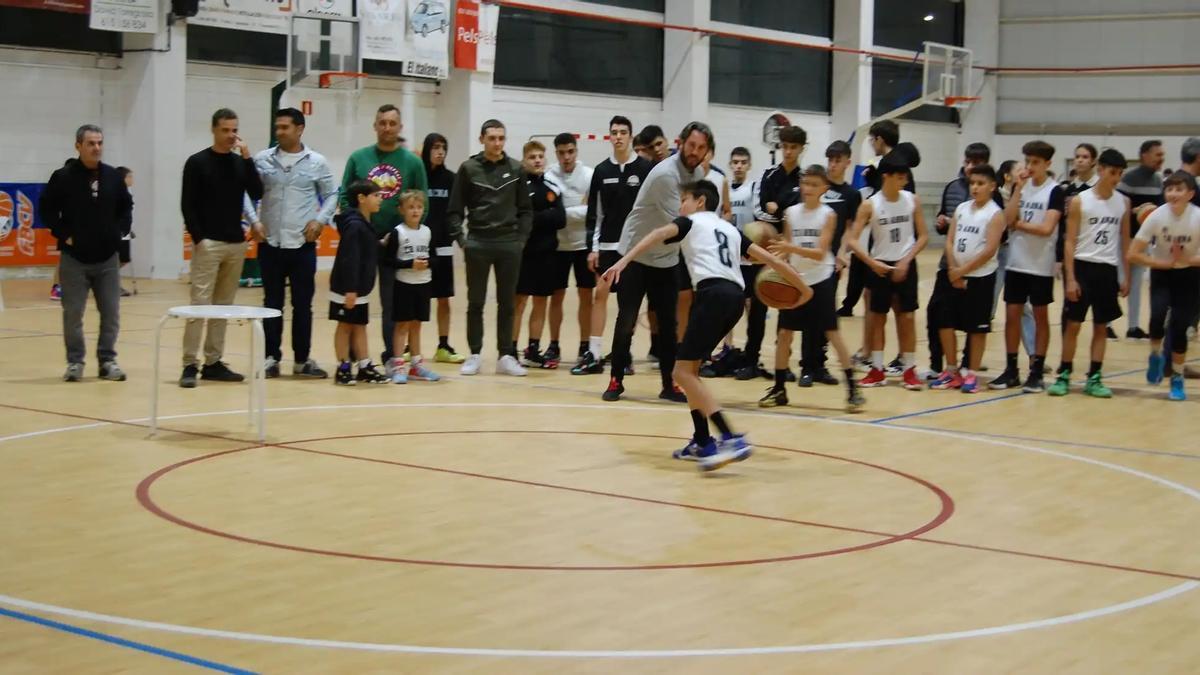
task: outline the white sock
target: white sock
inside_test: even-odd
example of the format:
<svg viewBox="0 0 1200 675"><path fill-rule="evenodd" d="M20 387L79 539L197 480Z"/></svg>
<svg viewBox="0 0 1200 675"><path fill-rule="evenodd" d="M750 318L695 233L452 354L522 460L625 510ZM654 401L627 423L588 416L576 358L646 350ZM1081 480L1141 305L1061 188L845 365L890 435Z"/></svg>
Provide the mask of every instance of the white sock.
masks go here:
<svg viewBox="0 0 1200 675"><path fill-rule="evenodd" d="M361 369L366 368L372 366L371 361L368 357L368 359L363 359L358 362L358 367Z"/></svg>
<svg viewBox="0 0 1200 675"><path fill-rule="evenodd" d="M419 354L411 356L410 364L414 367L418 366L423 363L423 357Z"/></svg>
<svg viewBox="0 0 1200 675"><path fill-rule="evenodd" d="M972 371L967 368L963 368L960 372L961 378L966 379L972 375Z"/></svg>
<svg viewBox="0 0 1200 675"><path fill-rule="evenodd" d="M874 369L883 370L884 358L884 351L871 351L871 362Z"/></svg>
<svg viewBox="0 0 1200 675"><path fill-rule="evenodd" d="M906 370L914 366L916 361L915 353L902 353L901 360L903 366Z"/></svg>
<svg viewBox="0 0 1200 675"><path fill-rule="evenodd" d="M602 342L603 336L590 336L588 340L589 350L592 354L592 355L598 359L602 357L601 350L602 352Z"/></svg>

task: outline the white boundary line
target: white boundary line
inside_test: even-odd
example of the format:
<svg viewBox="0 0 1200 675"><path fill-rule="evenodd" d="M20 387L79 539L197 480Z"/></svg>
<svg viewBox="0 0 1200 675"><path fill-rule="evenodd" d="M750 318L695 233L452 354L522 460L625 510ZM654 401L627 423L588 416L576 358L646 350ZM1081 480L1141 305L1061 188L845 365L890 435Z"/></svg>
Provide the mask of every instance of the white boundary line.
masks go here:
<svg viewBox="0 0 1200 675"><path fill-rule="evenodd" d="M149 630L252 642L373 652L474 656L577 659L582 658L661 658L762 655L822 652L921 644L1007 634L1080 622L1144 607L1176 597L1200 587L1200 582L1188 581L1150 595L1096 609L1033 621L976 629L894 638L828 643L737 648L640 650L544 650L479 648L370 643L303 638L211 629L120 617L36 602L0 594L0 603L61 616ZM1165 478L1120 465L1058 451L949 431L872 424L864 422L813 417L815 421L964 439L1082 462L1147 480L1200 501L1200 492ZM564 408L613 410L615 406L591 404L426 403L386 403L380 404L331 405L272 408L271 412L388 408ZM103 426L110 423L94 423L0 437L0 443L22 438ZM161 420L244 414L244 410L225 411L162 416ZM674 412L671 408L644 406L620 406L619 411ZM740 410L738 415L779 419L778 415ZM125 420L133 424L149 418Z"/></svg>

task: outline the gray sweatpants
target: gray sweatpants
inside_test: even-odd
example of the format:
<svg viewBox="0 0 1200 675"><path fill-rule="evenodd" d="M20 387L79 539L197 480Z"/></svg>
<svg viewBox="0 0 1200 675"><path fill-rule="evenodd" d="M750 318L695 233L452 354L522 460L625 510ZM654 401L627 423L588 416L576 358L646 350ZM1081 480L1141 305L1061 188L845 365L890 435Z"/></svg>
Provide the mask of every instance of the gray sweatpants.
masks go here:
<svg viewBox="0 0 1200 675"><path fill-rule="evenodd" d="M89 292L93 294L100 314L100 329L96 354L98 361L102 363L115 360L117 355L115 347L119 331L120 267L117 254L100 263L83 263L77 260L67 251L60 256L59 271L62 299L63 331L67 362L83 364L87 355L83 328L83 316L86 308Z"/></svg>
<svg viewBox="0 0 1200 675"><path fill-rule="evenodd" d="M472 354L481 354L483 342L483 312L486 301L490 271L495 268L497 311L497 347L500 355L512 354L513 319L515 311L515 297L521 262L523 244L518 242L502 243L473 241L469 239L464 249L468 297L467 320L468 346Z"/></svg>

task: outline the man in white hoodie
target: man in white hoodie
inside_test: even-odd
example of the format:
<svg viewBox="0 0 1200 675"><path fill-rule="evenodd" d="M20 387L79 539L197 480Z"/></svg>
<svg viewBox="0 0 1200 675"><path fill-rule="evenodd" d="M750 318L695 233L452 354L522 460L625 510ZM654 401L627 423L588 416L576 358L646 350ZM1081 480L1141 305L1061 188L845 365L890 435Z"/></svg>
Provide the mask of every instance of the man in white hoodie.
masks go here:
<svg viewBox="0 0 1200 675"><path fill-rule="evenodd" d="M544 356L547 361L553 359L556 363L561 360L559 341L563 315L563 303L572 272L579 298L577 317L579 328L579 347L576 365L580 365L588 351L593 298L596 281L595 273L588 267L587 214L587 199L594 170L578 161L578 149L575 135L561 132L554 139L555 152L558 163L547 171L548 176L562 188L562 198L567 218L566 226L558 231L558 245L555 261L556 290L551 298L549 313L551 342Z"/></svg>

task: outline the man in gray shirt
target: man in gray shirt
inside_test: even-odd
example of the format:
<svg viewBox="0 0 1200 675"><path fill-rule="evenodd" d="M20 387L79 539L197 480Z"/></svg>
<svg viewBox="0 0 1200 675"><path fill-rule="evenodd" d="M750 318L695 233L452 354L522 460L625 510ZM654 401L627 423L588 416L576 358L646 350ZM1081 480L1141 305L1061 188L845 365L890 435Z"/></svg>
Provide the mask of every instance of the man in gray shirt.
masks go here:
<svg viewBox="0 0 1200 675"><path fill-rule="evenodd" d="M659 346L660 371L662 386L659 398L684 403L687 398L675 386L672 377L676 348L676 313L679 285L676 268L679 260L679 243L656 246L632 262L622 274L618 290L618 312L613 341L610 383L602 398L607 401L618 401L624 391L623 379L631 358L631 345L636 321L643 299L647 299L650 311L657 313L659 334L665 338ZM700 165L714 143L712 129L700 122L691 122L679 133L679 152L657 164L646 177L623 228L619 246L620 253L625 254L654 229L670 223L679 215L681 185L703 179L706 172Z"/></svg>
<svg viewBox="0 0 1200 675"><path fill-rule="evenodd" d="M254 163L263 183L264 191L258 218L253 221L253 234L258 243L258 258L262 271L265 307L283 310L286 285L291 287L293 375L305 377L324 378L328 375L310 356L313 300L317 259L316 243L324 227L329 224L337 205L338 184L325 157L303 144L301 138L305 128L305 116L295 108L283 108L276 113L274 125L277 145L255 154ZM277 377L280 371L282 331L282 318L264 320L267 377Z"/></svg>

